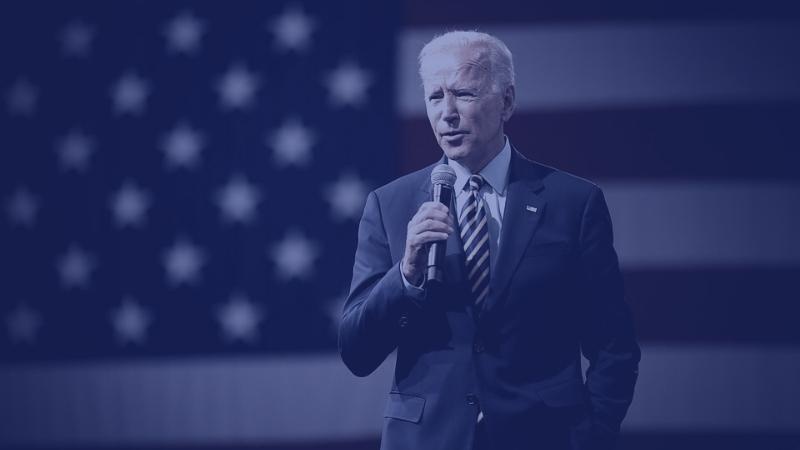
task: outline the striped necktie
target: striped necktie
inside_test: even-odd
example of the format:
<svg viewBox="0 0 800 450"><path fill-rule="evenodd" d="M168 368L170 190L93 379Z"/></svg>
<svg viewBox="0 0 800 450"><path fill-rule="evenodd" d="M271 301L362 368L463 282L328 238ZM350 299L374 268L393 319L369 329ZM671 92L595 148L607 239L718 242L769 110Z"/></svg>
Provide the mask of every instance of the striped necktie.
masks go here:
<svg viewBox="0 0 800 450"><path fill-rule="evenodd" d="M487 216L481 201L478 197L478 193L485 181L480 175L471 175L468 184L469 191L467 200L459 217L459 224L466 257L466 267L471 288L474 298L475 305L480 305L488 294L490 266L489 253L489 238Z"/></svg>

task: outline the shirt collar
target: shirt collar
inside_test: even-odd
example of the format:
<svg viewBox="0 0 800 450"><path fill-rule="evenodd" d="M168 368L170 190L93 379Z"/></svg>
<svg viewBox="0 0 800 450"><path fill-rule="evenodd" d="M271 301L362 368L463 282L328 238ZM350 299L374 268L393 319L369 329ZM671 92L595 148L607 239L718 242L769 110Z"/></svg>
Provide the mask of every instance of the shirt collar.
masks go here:
<svg viewBox="0 0 800 450"><path fill-rule="evenodd" d="M511 155L511 149L509 139L505 136L505 143L503 148L479 173L497 194L503 195L506 189L508 180L508 170L510 165ZM468 169L457 162L448 158L448 164L456 173L457 178L454 187L456 193L461 192L467 183L471 173Z"/></svg>

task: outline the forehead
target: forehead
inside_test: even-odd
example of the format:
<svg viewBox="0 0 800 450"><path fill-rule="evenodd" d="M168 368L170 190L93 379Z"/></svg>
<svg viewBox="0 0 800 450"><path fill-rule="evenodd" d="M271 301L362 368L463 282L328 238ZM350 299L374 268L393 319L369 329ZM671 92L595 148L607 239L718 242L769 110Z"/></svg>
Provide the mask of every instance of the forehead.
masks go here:
<svg viewBox="0 0 800 450"><path fill-rule="evenodd" d="M490 71L484 55L474 49L466 48L464 49L448 49L429 54L423 59L420 71L423 85L426 91L440 87L449 88L457 86L468 85L476 87L481 87L490 80Z"/></svg>

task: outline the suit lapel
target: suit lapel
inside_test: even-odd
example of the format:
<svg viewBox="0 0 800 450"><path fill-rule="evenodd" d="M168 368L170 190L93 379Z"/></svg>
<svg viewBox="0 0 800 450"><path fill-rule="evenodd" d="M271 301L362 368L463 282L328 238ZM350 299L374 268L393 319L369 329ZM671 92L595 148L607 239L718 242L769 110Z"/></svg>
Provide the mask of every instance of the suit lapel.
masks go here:
<svg viewBox="0 0 800 450"><path fill-rule="evenodd" d="M502 223L496 266L492 271L489 294L483 303L480 313L498 308L502 294L509 282L527 246L535 232L544 213L546 203L537 193L543 186L541 180L537 174L531 170L532 166L513 149L506 201Z"/></svg>

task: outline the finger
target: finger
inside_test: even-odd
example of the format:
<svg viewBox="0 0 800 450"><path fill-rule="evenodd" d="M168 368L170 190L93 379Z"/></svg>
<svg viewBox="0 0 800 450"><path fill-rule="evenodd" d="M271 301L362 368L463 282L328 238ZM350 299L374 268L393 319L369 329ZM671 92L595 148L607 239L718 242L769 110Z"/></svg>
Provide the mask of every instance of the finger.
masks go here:
<svg viewBox="0 0 800 450"><path fill-rule="evenodd" d="M450 233L454 232L453 227L444 221L433 219L426 219L412 227L411 230L414 234L418 234L425 231L436 231Z"/></svg>
<svg viewBox="0 0 800 450"><path fill-rule="evenodd" d="M416 245L423 245L428 243L446 240L448 237L447 233L432 231L425 231L415 236L414 243Z"/></svg>
<svg viewBox="0 0 800 450"><path fill-rule="evenodd" d="M414 225L420 223L425 220L428 216L427 212L429 208L424 208L424 204L415 214L411 219L409 222L409 228Z"/></svg>
<svg viewBox="0 0 800 450"><path fill-rule="evenodd" d="M449 213L436 209L431 209L424 212L421 217L425 218L429 218L445 222L449 216Z"/></svg>
<svg viewBox="0 0 800 450"><path fill-rule="evenodd" d="M422 204L419 211L439 211L447 214L449 210L447 206L440 202L429 201Z"/></svg>
<svg viewBox="0 0 800 450"><path fill-rule="evenodd" d="M454 232L444 224L440 226L433 226L429 228L422 228L415 230L409 234L407 240L409 244L414 244L418 245L420 241L419 240L421 236L424 236L430 233L435 233L438 235L442 235L442 239L447 239Z"/></svg>
<svg viewBox="0 0 800 450"><path fill-rule="evenodd" d="M448 208L440 203L436 202L424 202L416 213L409 222L407 229L410 231L416 225L423 222L428 219L433 219L448 223L454 228L454 224Z"/></svg>

